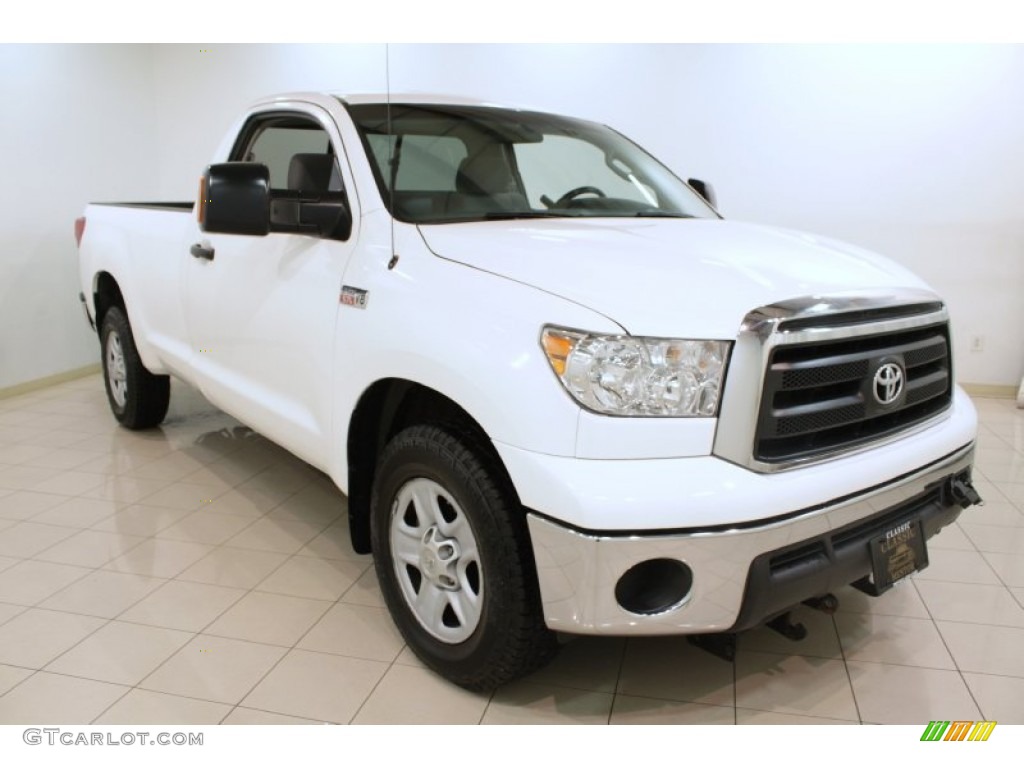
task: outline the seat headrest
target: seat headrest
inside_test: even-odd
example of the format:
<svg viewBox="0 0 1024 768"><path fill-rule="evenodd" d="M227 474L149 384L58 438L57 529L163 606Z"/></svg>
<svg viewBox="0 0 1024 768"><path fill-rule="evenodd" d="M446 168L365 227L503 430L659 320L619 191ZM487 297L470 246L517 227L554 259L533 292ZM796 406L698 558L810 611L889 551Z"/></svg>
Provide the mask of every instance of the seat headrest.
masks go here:
<svg viewBox="0 0 1024 768"><path fill-rule="evenodd" d="M328 192L334 166L333 158L330 154L314 153L300 153L293 156L289 164L288 179L288 189L316 193Z"/></svg>
<svg viewBox="0 0 1024 768"><path fill-rule="evenodd" d="M463 160L458 169L456 177L456 189L459 193L474 195L493 195L519 191L508 156L502 144L490 144Z"/></svg>

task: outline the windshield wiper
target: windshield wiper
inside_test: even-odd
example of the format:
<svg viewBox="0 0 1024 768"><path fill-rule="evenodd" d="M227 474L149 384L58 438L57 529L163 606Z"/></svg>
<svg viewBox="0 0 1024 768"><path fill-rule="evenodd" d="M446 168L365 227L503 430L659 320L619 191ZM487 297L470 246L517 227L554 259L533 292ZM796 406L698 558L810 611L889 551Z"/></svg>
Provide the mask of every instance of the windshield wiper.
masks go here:
<svg viewBox="0 0 1024 768"><path fill-rule="evenodd" d="M690 219L695 217L687 214L662 211L619 212L615 211L597 211L586 209L574 212L562 211L492 211L481 214L480 218L490 221L497 220L568 218L661 218Z"/></svg>
<svg viewBox="0 0 1024 768"><path fill-rule="evenodd" d="M663 211L641 211L631 215L632 217L643 218L667 218L688 219L695 218L694 216L687 214Z"/></svg>
<svg viewBox="0 0 1024 768"><path fill-rule="evenodd" d="M578 217L578 214L558 213L547 211L493 211L482 214L483 220L504 220L527 219L558 218L569 218Z"/></svg>

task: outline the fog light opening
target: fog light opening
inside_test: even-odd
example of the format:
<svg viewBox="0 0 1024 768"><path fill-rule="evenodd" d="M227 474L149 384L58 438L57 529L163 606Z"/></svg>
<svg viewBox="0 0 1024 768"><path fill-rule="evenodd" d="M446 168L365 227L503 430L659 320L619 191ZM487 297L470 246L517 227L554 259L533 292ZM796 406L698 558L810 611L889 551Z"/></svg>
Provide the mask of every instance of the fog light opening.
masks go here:
<svg viewBox="0 0 1024 768"><path fill-rule="evenodd" d="M615 598L620 606L631 613L642 615L650 615L663 613L679 606L690 596L693 579L692 570L685 564L677 560L661 558L638 563L625 572L615 586Z"/></svg>

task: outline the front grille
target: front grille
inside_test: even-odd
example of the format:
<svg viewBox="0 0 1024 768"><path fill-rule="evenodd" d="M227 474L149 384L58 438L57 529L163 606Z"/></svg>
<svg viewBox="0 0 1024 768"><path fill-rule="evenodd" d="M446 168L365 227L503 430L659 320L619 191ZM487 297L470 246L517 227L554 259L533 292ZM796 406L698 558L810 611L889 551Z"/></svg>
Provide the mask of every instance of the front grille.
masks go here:
<svg viewBox="0 0 1024 768"><path fill-rule="evenodd" d="M777 346L771 354L766 373L755 439L755 459L768 463L803 459L847 449L908 428L948 408L952 395L951 359L948 324L940 323L914 329L806 344ZM904 375L902 390L892 403L884 404L884 385L876 386L875 377L880 368L893 362Z"/></svg>

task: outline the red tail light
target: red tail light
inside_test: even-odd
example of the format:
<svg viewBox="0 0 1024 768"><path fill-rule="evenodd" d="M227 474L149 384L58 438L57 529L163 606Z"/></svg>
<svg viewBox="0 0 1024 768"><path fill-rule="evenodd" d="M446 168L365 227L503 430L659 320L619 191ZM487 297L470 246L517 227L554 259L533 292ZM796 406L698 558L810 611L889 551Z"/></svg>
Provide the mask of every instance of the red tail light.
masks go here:
<svg viewBox="0 0 1024 768"><path fill-rule="evenodd" d="M74 234L76 242L76 245L80 247L81 240L85 230L86 222L85 216L76 218L74 225Z"/></svg>

